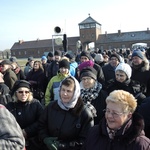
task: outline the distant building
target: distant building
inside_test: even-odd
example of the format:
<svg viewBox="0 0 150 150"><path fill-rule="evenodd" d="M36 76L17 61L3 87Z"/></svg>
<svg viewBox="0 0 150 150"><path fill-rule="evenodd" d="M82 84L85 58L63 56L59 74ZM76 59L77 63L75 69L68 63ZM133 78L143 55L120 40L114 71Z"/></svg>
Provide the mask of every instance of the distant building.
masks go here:
<svg viewBox="0 0 150 150"><path fill-rule="evenodd" d="M147 43L148 47L150 46L150 31L148 27L147 30L143 31L123 32L122 33L119 29L117 33L113 33L109 34L106 31L104 35L103 33L102 35L101 24L96 21L89 15L89 17L77 25L79 25L80 36L78 37L67 37L68 50L73 51L75 54L77 50L77 41L81 41L82 47L82 49L88 49L88 44L92 42L94 42L95 46L95 48L98 48L102 50L108 49L119 48L131 48L133 43ZM56 44L55 39L50 39L42 40L38 39L34 41L25 41L21 40L15 43L14 44L11 49L11 56L14 56L18 58L26 58L30 56L37 58L41 57L45 52L45 54L48 52L59 49L59 50L63 51L63 44L59 45Z"/></svg>

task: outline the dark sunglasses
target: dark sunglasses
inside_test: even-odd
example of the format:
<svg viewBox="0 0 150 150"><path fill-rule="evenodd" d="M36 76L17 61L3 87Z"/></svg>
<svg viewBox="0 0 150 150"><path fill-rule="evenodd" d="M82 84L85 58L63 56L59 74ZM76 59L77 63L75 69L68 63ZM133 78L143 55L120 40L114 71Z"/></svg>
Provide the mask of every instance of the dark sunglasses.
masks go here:
<svg viewBox="0 0 150 150"><path fill-rule="evenodd" d="M31 91L16 91L17 93L22 94L24 93L27 94Z"/></svg>

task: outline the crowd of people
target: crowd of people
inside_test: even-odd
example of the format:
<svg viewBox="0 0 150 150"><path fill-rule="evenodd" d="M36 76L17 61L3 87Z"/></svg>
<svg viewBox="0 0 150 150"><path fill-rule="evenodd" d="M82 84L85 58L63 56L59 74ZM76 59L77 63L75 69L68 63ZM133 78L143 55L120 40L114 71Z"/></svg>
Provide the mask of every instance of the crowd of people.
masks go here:
<svg viewBox="0 0 150 150"><path fill-rule="evenodd" d="M62 54L61 50L55 50L54 54L50 51L47 56L41 56L41 60L37 60L31 56L28 59L23 70L16 59L11 58L8 60L1 60L0 65L0 108L2 120L0 124L0 134L3 135L0 141L0 149L33 150L107 150L150 150L150 61L147 56L146 51L139 49L134 50L126 49L120 49L106 50L102 51L97 48L95 51L91 52L87 50L80 51L78 55L71 53Z"/></svg>

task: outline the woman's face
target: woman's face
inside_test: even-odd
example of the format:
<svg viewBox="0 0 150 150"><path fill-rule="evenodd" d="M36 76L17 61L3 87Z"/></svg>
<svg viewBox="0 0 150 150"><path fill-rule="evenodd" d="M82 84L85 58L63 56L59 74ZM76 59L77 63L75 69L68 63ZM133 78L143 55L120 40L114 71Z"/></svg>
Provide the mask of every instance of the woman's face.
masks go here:
<svg viewBox="0 0 150 150"><path fill-rule="evenodd" d="M35 71L39 69L40 67L39 63L37 62L35 62L33 66L33 67Z"/></svg>
<svg viewBox="0 0 150 150"><path fill-rule="evenodd" d="M28 88L22 87L18 89L17 88L16 95L18 99L19 100L23 102L26 102L28 100L29 94L30 92Z"/></svg>
<svg viewBox="0 0 150 150"><path fill-rule="evenodd" d="M144 61L142 59L137 56L134 56L132 59L132 63L135 65L139 65Z"/></svg>
<svg viewBox="0 0 150 150"><path fill-rule="evenodd" d="M72 84L69 86L62 85L60 92L60 97L63 102L63 103L67 103L70 102L70 101L72 98L74 94L74 84Z"/></svg>
<svg viewBox="0 0 150 150"><path fill-rule="evenodd" d="M122 82L126 81L127 77L127 74L126 76L125 72L118 70L115 72L115 76L117 81L122 83Z"/></svg>
<svg viewBox="0 0 150 150"><path fill-rule="evenodd" d="M116 130L119 129L129 118L130 120L131 114L127 113L129 112L124 112L123 110L123 106L121 104L117 104L112 102L108 102L107 106L106 107L105 117L109 128L113 130Z"/></svg>
<svg viewBox="0 0 150 150"><path fill-rule="evenodd" d="M95 80L92 78L88 76L84 76L86 77L82 77L81 81L82 80L83 87L86 89L88 89L94 87L95 83Z"/></svg>

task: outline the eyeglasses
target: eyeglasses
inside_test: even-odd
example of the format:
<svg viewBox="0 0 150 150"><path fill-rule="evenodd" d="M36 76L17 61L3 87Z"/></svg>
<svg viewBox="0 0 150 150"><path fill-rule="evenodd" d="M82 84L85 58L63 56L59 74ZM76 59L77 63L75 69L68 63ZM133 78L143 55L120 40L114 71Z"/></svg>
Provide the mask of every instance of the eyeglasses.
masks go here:
<svg viewBox="0 0 150 150"><path fill-rule="evenodd" d="M126 112L112 112L108 109L104 109L103 111L104 111L106 115L112 114L111 115L115 118L117 118L125 113Z"/></svg>
<svg viewBox="0 0 150 150"><path fill-rule="evenodd" d="M27 94L31 91L16 91L17 93L22 94L24 93Z"/></svg>
<svg viewBox="0 0 150 150"><path fill-rule="evenodd" d="M80 80L85 81L89 81L93 78L89 77L84 78L84 77Z"/></svg>

